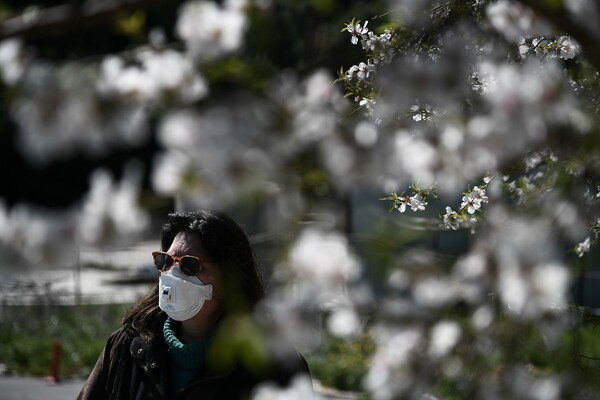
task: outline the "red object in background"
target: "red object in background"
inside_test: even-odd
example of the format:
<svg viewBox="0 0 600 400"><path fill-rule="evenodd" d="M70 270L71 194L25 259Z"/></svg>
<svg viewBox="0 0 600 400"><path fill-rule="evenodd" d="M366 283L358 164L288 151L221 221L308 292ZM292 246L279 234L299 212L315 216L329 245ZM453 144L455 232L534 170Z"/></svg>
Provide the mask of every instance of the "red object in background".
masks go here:
<svg viewBox="0 0 600 400"><path fill-rule="evenodd" d="M59 372L60 368L60 361L62 353L62 344L60 340L56 340L53 345L51 368L50 374L47 378L47 381L54 384L59 382L60 380Z"/></svg>

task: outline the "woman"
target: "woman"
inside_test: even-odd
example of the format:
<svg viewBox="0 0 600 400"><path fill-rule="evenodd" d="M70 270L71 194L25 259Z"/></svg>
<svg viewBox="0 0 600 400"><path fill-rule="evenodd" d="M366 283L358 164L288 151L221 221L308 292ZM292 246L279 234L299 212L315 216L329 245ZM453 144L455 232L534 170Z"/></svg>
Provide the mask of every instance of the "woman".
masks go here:
<svg viewBox="0 0 600 400"><path fill-rule="evenodd" d="M249 398L259 384L269 382L287 386L296 374L310 375L305 359L290 346L268 345L268 333L249 317L255 306L265 297L253 251L244 232L231 218L219 211L198 211L169 214L168 220L163 226L160 251L153 252L154 263L161 272L158 285L125 315L122 327L111 335L92 372L77 399L228 399ZM270 352L269 348L277 348L277 353Z"/></svg>

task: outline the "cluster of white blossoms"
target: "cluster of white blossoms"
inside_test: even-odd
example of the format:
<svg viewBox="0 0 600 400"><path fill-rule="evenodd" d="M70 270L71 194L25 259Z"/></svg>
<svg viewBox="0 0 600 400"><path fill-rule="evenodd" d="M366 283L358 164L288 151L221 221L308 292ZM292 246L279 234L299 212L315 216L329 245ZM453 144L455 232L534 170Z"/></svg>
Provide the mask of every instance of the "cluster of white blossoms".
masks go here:
<svg viewBox="0 0 600 400"><path fill-rule="evenodd" d="M378 35L367 28L368 20L363 23L353 20L346 24L344 28L351 36L351 44L358 44L360 42L363 49L369 53L369 59L365 62L361 62L357 65L353 65L345 72L343 77L344 81L350 84L355 81L365 83L371 79L378 65L389 63L392 59L397 50L394 45L393 37L393 33L390 29L386 29L382 34ZM366 96L355 96L354 99L360 106L365 108L368 116L378 123L374 108L376 101L372 97Z"/></svg>
<svg viewBox="0 0 600 400"><path fill-rule="evenodd" d="M412 259L395 260L399 266L390 273L390 285L397 295L382 299L382 319L375 330L378 347L364 384L375 399L421 398L442 379L470 387L461 393L475 393L481 398L532 398L562 398L569 384L560 374L549 373L542 379L499 353L511 351L505 348L497 312L516 323L517 329L535 323L546 344L553 349L567 326L566 310L570 301L571 274L559 249L566 250L557 238L568 241L585 239L573 249L580 258L589 251L595 240L582 234L584 213L572 199L578 196L561 192L560 181L565 166L562 149L540 151L546 143L564 143L556 138L557 131L580 139L590 132L593 122L571 85L572 78L564 68L581 61L581 46L568 35L552 33L552 26L521 2L504 0L485 2L481 31L495 30L503 39L491 39L484 45L469 38L486 36L463 27L426 46L437 47L436 57L428 57L424 51L397 53L392 63L384 69L372 61L361 69L355 64L342 77L349 95L372 101L369 119L379 118L377 129L389 152L383 152L387 183L418 182L426 186L436 184L453 199L459 190L489 172L498 177L463 192L459 208L447 206L441 218L444 228L453 231L478 227L468 254L453 263L450 274L435 261L416 268ZM428 200L417 191L386 196L392 211L424 210ZM453 321L434 330L436 320L457 303L471 314L472 327ZM479 364L470 365L470 355L479 354L482 360L499 357L511 372L503 377ZM591 155L593 167L579 160L571 164L571 177L581 177L584 172L594 176L596 159ZM366 25L355 24L347 29L356 45L368 31ZM439 340L442 331L449 343ZM415 2L395 1L397 6ZM566 8L575 3L565 1Z"/></svg>
<svg viewBox="0 0 600 400"><path fill-rule="evenodd" d="M293 87L289 88L285 98L281 99L282 104L292 116L293 141L302 146L320 141L334 134L338 120L342 112L346 109L347 105L342 92L335 86L333 76L323 68L315 71L301 81L293 80Z"/></svg>
<svg viewBox="0 0 600 400"><path fill-rule="evenodd" d="M223 147L219 137L209 138L202 143L180 137L183 129L172 128L175 114L167 110L195 103L209 94L208 85L198 66L198 61L213 60L235 52L241 48L248 24L243 0L231 0L219 4L209 1L192 1L182 4L176 23L176 33L185 43L185 49L168 48L155 31L151 32L150 43L120 54L107 55L104 59L56 63L39 57L18 39L8 39L0 42L0 80L14 91L8 114L18 127L17 146L32 164L43 165L76 155L82 154L93 159L103 155L117 147L135 147L146 143L150 134L150 114L160 109L158 124L161 128L161 139L167 151L158 156L152 174L152 180L159 193L177 194L201 168L204 182L221 186L224 197L233 198L237 183L223 175L223 171L237 171L236 163L255 166L246 176L256 186L265 175L256 173L273 169L260 149L266 146L242 141L225 164L215 157ZM3 214L9 222L0 241L0 246L14 246L15 256L31 262L52 261L55 257L44 243L52 244L55 238L62 238L65 243L86 242L102 244L132 239L147 227L148 217L139 204L141 180L126 172L121 182L114 182L106 172L96 171L90 182L90 188L80 204L64 213L43 212L30 205L17 204ZM231 128L229 112L224 112L221 118L215 110L202 122L210 132L222 132ZM264 127L255 122L244 124L241 111L235 120L244 126L243 134L252 136ZM62 221L63 225L37 242L31 242L44 235L35 232L50 232L45 227L56 226L56 221ZM252 109L246 113L253 120L262 117ZM30 239L25 243L18 237L26 230ZM206 149L202 157L198 157L197 149ZM188 128L192 137L197 126ZM198 158L204 159L204 164L197 165Z"/></svg>
<svg viewBox="0 0 600 400"><path fill-rule="evenodd" d="M478 33L461 26L462 32L440 36L437 42L427 45L439 48L436 59L429 59L424 50L401 52L384 68L376 64L373 57L349 68L340 78L345 84L347 95L361 106L370 120L376 124L385 147L396 151L383 150L388 167L379 180L383 182L419 182L426 186L440 182L440 190L454 195L478 177L498 169L505 163L524 155L530 149L540 145L553 129L567 127L583 134L589 131L591 124L589 117L585 114L560 65L561 58L543 57L510 64L496 62L493 48L483 46L474 40L463 43L459 37L473 38ZM517 40L536 32L543 32L530 10L512 2L494 3L486 7L491 9L488 19L500 18L500 22L491 25L503 29L505 23L514 23L521 26ZM347 28L358 41L370 30L363 25L352 22ZM515 15L525 20L514 22L510 16L499 18L493 7L511 11L513 6ZM560 37L566 50L568 41L566 37ZM458 107L466 99L470 107Z"/></svg>
<svg viewBox="0 0 600 400"><path fill-rule="evenodd" d="M463 195L461 204L458 212L453 211L451 207L446 206L445 213L442 217L443 221L443 225L446 229L453 230L457 230L461 227L471 229L472 233L478 218L473 216L474 212L481 211L482 204L488 203L488 197L484 188L477 186L474 187ZM490 182L490 178L485 178L486 185Z"/></svg>
<svg viewBox="0 0 600 400"><path fill-rule="evenodd" d="M452 207L446 206L445 210L445 214L443 216L443 223L446 228L446 229L457 230L459 229L460 225L460 218L459 214L455 211L454 211L450 208Z"/></svg>
<svg viewBox="0 0 600 400"><path fill-rule="evenodd" d="M8 39L0 43L0 76L7 85L15 85L21 78L24 72L27 62L27 56L22 42L18 39Z"/></svg>
<svg viewBox="0 0 600 400"><path fill-rule="evenodd" d="M576 245L575 250L578 256L579 257L583 257L590 250L591 246L591 238L588 236L585 240L580 243Z"/></svg>
<svg viewBox="0 0 600 400"><path fill-rule="evenodd" d="M427 104L420 105L416 104L410 107L410 114L412 115L412 119L416 122L427 121L433 116L439 115L437 111L432 109L431 105Z"/></svg>
<svg viewBox="0 0 600 400"><path fill-rule="evenodd" d="M468 213L472 214L481 208L482 203L488 203L488 198L485 192L485 189L475 186L471 191L465 194L462 198L462 202L460 208L465 209L466 208Z"/></svg>
<svg viewBox="0 0 600 400"><path fill-rule="evenodd" d="M493 205L490 210L489 225L492 229L474 237L474 246L448 269L436 266L439 262L426 253L415 254L403 260L402 267L392 269L388 282L391 294L377 304L383 315L373 332L378 348L371 361L364 385L375 399L410 398L424 398L442 377L454 381L464 382L486 398L490 398L496 391L497 385L506 385L506 397L511 398L537 398L538 388L515 385L514 378L536 380L528 371L512 364L501 343L516 334L504 325L509 320L516 327L531 320L537 324L549 346L558 342L565 327L559 315L568 307L570 278L568 268L552 259L556 238L549 228L553 222L513 215L501 206ZM488 360L501 359L500 364L516 368L513 376L497 375L497 368L488 368L474 360ZM466 310L465 317L447 319L448 313L457 305ZM560 387L562 383L560 377L551 374L544 377ZM499 301L500 308L491 300L490 293Z"/></svg>
<svg viewBox="0 0 600 400"><path fill-rule="evenodd" d="M194 64L188 55L171 49L158 50L150 49L141 49L136 51L130 66L122 57L110 56L104 59L100 67L100 75L97 82L99 92L104 95L130 99L149 104L155 104L170 94L179 96L179 100L185 103L196 101L207 95L208 89L206 82L196 69Z"/></svg>
<svg viewBox="0 0 600 400"><path fill-rule="evenodd" d="M487 250L494 258L498 266L499 275L496 289L505 305L520 317L533 320L543 313L558 313L566 308L569 301L568 289L571 278L567 267L554 258L553 249L549 244L556 243L555 233L549 227L553 223L549 220L520 219L509 215L506 210L499 208L490 213L489 221L494 229L490 232ZM530 235L534 232L538 232L535 237Z"/></svg>
<svg viewBox="0 0 600 400"><path fill-rule="evenodd" d="M278 183L284 170L278 166L283 165L307 149L316 146L325 168L333 175L350 178L349 169L356 163L352 148L343 146L339 139L339 128L337 122L348 105L340 89L333 84L333 75L323 70L317 70L302 80L289 73L283 74L272 81L271 97L265 101L253 94L236 92L212 101L202 108L188 107L165 113L158 125L158 140L163 150L156 156L152 173L153 187L160 193L186 199L185 205L199 207L217 203L223 205L238 201L241 196L259 193L272 193L280 191ZM285 127L278 126L274 127L270 118L274 106L291 117ZM288 190L284 195L293 197L292 191Z"/></svg>
<svg viewBox="0 0 600 400"><path fill-rule="evenodd" d="M146 141L148 132L147 112L140 104L125 104L121 107L103 107L100 96L96 91L95 71L93 67L76 63L69 63L58 66L43 62L31 60L16 87L18 94L10 109L10 115L20 129L20 133L17 139L23 154L34 164L45 164L80 153L93 157L104 154L115 146L135 146Z"/></svg>
<svg viewBox="0 0 600 400"><path fill-rule="evenodd" d="M391 30L387 29L382 34L378 35L367 28L368 21L361 25L360 21L354 21L354 20L346 24L345 29L351 36L351 43L356 45L360 41L362 49L375 55L372 59L375 65L381 62L389 61L395 52L392 39L393 35Z"/></svg>
<svg viewBox="0 0 600 400"><path fill-rule="evenodd" d="M544 38L546 37L529 39L521 38L519 45L519 52L522 58L528 57L531 53L552 58L556 58L558 57L567 60L574 58L581 53L580 47L575 40L568 36L561 36L556 38Z"/></svg>
<svg viewBox="0 0 600 400"><path fill-rule="evenodd" d="M450 206L445 206L445 214L441 216L443 223L443 227L450 230L457 230L462 227L473 231L479 217L474 215L477 211L481 212L482 205L489 202L485 189L492 179L488 176L484 178L484 185L480 186L475 186L463 194L461 205L458 211L453 211ZM433 187L429 189L424 190L415 185L410 186L412 193L408 195L392 193L390 196L380 199L392 201L391 209L395 209L403 214L409 207L413 211L424 211L429 203L425 200L430 197L437 198L437 188Z"/></svg>
<svg viewBox="0 0 600 400"><path fill-rule="evenodd" d="M8 274L17 274L21 268L25 270L38 267L40 263L57 266L74 262L76 254L76 213L70 210L59 212L32 206L25 204L20 204L9 208L0 199L0 246L3 256L0 262L0 275Z"/></svg>
<svg viewBox="0 0 600 400"><path fill-rule="evenodd" d="M302 280L337 291L339 285L343 285L358 278L361 270L358 260L350 249L347 238L339 233L328 233L321 230L309 228L301 233L290 253L290 264L297 276ZM315 257L318 253L320 259L315 263Z"/></svg>
<svg viewBox="0 0 600 400"><path fill-rule="evenodd" d="M368 60L367 63L361 61L358 65L354 65L346 71L345 80L347 81L351 81L355 79L362 81L366 80L375 69L374 65L371 64L371 60Z"/></svg>
<svg viewBox="0 0 600 400"><path fill-rule="evenodd" d="M117 243L121 244L134 241L142 233L146 230L150 221L150 217L147 211L141 207L138 200L140 189L141 169L135 164L130 164L124 171L122 180L114 183L112 175L102 169L96 170L91 177L91 189L83 200L81 212L78 221L78 233L83 242L103 245Z"/></svg>
<svg viewBox="0 0 600 400"><path fill-rule="evenodd" d="M580 258L586 255L590 251L592 247L597 245L600 234L600 218L596 217L594 222L589 227L588 233L592 233L583 240L575 245L573 250ZM596 195L596 199L590 200L590 204L600 196Z"/></svg>
<svg viewBox="0 0 600 400"><path fill-rule="evenodd" d="M420 193L418 193L411 196L399 196L395 202L394 206L400 213L404 213L408 204L412 211L424 211L428 203L423 200Z"/></svg>
<svg viewBox="0 0 600 400"><path fill-rule="evenodd" d="M377 124L381 123L381 119L376 116L375 109L377 102L375 99L365 97L361 98L358 97L354 99L359 101L359 105L360 107L364 107L367 111L367 115Z"/></svg>
<svg viewBox="0 0 600 400"><path fill-rule="evenodd" d="M280 292L276 307L282 312L289 314L294 313L299 303L303 305L304 310L309 309L325 311L329 314L326 322L328 330L334 335L344 337L354 334L359 330L361 321L355 310L354 301L348 286L357 281L362 271L359 260L352 249L346 237L338 232L330 232L315 228L307 228L300 234L290 251L288 263L293 274L290 287L285 287ZM314 324L318 321L307 321L309 326ZM288 320L282 319L283 329ZM293 336L298 332L292 332Z"/></svg>
<svg viewBox="0 0 600 400"><path fill-rule="evenodd" d="M207 207L211 204L228 204L247 191L267 189L266 184L274 169L274 163L278 160L267 156L272 149L264 134L267 129L264 117L264 105L250 96L232 96L221 101L216 100L202 110L187 108L171 111L164 116L158 127L158 140L163 149L155 157L151 177L154 188L161 194L177 196L188 207Z"/></svg>
<svg viewBox="0 0 600 400"><path fill-rule="evenodd" d="M188 104L200 100L208 94L208 86L193 60L199 56L213 58L233 52L240 48L246 25L243 1L228 1L223 7L211 2L196 2L184 3L177 24L177 31L188 47L183 51L142 47L121 55L110 55L101 62L98 69L93 65L71 64L56 66L28 56L18 41L10 40L0 44L0 68L4 81L23 89L10 112L22 131L20 139L24 153L36 162L46 163L82 150L94 154L102 154L115 144L138 145L148 138L148 108L169 102ZM107 100L115 102L118 106L106 109L102 103ZM88 70L87 74L76 72Z"/></svg>
<svg viewBox="0 0 600 400"><path fill-rule="evenodd" d="M357 309L357 301L366 295L357 296L352 286L358 282L362 271L361 265L347 238L339 232L321 228L311 227L303 230L291 245L287 260L277 268L271 284L269 300L263 305L266 313L279 328L278 332L301 349L315 348L321 342L324 328L333 335L339 337L351 337L360 332L362 321Z"/></svg>

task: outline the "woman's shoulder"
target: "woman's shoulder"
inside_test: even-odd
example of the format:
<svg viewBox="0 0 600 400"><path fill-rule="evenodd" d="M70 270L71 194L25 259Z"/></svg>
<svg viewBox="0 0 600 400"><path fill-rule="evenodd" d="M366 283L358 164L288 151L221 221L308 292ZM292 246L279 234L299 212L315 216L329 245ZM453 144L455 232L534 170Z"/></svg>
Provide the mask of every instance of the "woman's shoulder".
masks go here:
<svg viewBox="0 0 600 400"><path fill-rule="evenodd" d="M126 327L122 326L112 332L112 333L108 338L105 347L105 351L113 353L116 351L120 350L126 346L130 346L132 336L130 331Z"/></svg>
<svg viewBox="0 0 600 400"><path fill-rule="evenodd" d="M108 339L109 342L116 343L120 343L124 341L129 337L133 336L133 331L131 331L128 327L124 326L122 326L112 332Z"/></svg>

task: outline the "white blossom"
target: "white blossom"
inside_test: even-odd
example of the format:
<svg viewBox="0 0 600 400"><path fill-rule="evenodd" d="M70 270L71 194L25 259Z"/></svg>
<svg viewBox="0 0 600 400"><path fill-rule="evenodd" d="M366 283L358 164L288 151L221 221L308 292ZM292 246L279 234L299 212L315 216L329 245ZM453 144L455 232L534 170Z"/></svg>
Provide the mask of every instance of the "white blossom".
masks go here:
<svg viewBox="0 0 600 400"><path fill-rule="evenodd" d="M405 130L398 130L393 138L393 142L390 149L394 151L390 165L390 169L399 176L408 178L419 183L426 187L435 185L435 175L433 170L436 164L439 162L437 149L427 140L419 136L419 131L412 133Z"/></svg>
<svg viewBox="0 0 600 400"><path fill-rule="evenodd" d="M461 334L461 328L456 322L450 321L440 321L433 326L431 330L430 346L428 351L429 355L435 358L439 358L444 356L456 345L460 338Z"/></svg>
<svg viewBox="0 0 600 400"><path fill-rule="evenodd" d="M303 375L296 375L291 381L288 387L281 387L272 382L263 383L257 386L253 391L251 399L256 400L316 400L315 395L310 377Z"/></svg>
<svg viewBox="0 0 600 400"><path fill-rule="evenodd" d="M482 331L486 329L493 323L494 319L494 313L490 306L479 306L474 312L471 317L471 323L477 330Z"/></svg>
<svg viewBox="0 0 600 400"><path fill-rule="evenodd" d="M350 248L347 240L342 234L326 232L312 228L304 230L290 252L290 264L297 275L319 285L330 285L334 283L344 283L357 278L360 272L360 263Z"/></svg>
<svg viewBox="0 0 600 400"><path fill-rule="evenodd" d="M571 59L578 55L580 51L579 47L573 39L567 36L562 36L557 40L559 47L559 51L560 57L566 60Z"/></svg>
<svg viewBox="0 0 600 400"><path fill-rule="evenodd" d="M486 194L485 189L481 189L480 187L476 186L472 189L471 194L471 195L475 200L476 202L481 203L488 203L488 198Z"/></svg>
<svg viewBox="0 0 600 400"><path fill-rule="evenodd" d="M293 134L299 144L308 144L321 140L334 134L337 122L347 105L340 88L336 87L334 80L329 72L321 69L315 71L304 80L297 84L293 93L284 102L292 114Z"/></svg>
<svg viewBox="0 0 600 400"><path fill-rule="evenodd" d="M378 102L374 99L372 99L365 97L364 97L359 100L359 106L364 107L367 109L367 114L377 125L377 119L375 116L375 106Z"/></svg>
<svg viewBox="0 0 600 400"><path fill-rule="evenodd" d="M446 210L446 212L443 217L443 221L444 225L447 229L457 230L460 226L460 224L458 218L458 214L449 207L447 205Z"/></svg>
<svg viewBox="0 0 600 400"><path fill-rule="evenodd" d="M549 310L558 311L566 306L570 302L567 292L571 279L569 271L566 266L555 262L537 264L533 269L529 280L530 286L530 291L529 308L535 310Z"/></svg>
<svg viewBox="0 0 600 400"><path fill-rule="evenodd" d="M418 193L409 198L409 204L411 208L412 211L424 211L426 206L428 203L424 201L423 202L422 196Z"/></svg>
<svg viewBox="0 0 600 400"><path fill-rule="evenodd" d="M0 42L0 76L7 85L15 85L20 80L24 73L27 62L27 58L21 40L17 39L8 39Z"/></svg>
<svg viewBox="0 0 600 400"><path fill-rule="evenodd" d="M591 240L588 236L585 240L580 243L576 245L575 250L578 256L579 257L583 257L590 250L591 246Z"/></svg>
<svg viewBox="0 0 600 400"><path fill-rule="evenodd" d="M356 143L362 147L368 148L373 146L377 142L379 134L376 125L370 122L366 121L360 121L356 126L354 133Z"/></svg>
<svg viewBox="0 0 600 400"><path fill-rule="evenodd" d="M346 81L350 81L356 78L358 73L359 67L358 65L353 65L353 66L349 68L346 72L345 79Z"/></svg>
<svg viewBox="0 0 600 400"><path fill-rule="evenodd" d="M360 80L364 80L368 78L370 74L373 70L373 66L369 61L368 63L360 62L358 66L358 70L356 74L357 78Z"/></svg>
<svg viewBox="0 0 600 400"><path fill-rule="evenodd" d="M193 56L203 59L213 59L236 51L241 48L247 25L247 18L242 7L245 2L225 1L223 7L212 1L203 1L195 0L183 4L179 11L179 16L175 28L178 36L185 41L188 49Z"/></svg>
<svg viewBox="0 0 600 400"><path fill-rule="evenodd" d="M120 183L114 183L112 177L107 171L100 169L95 171L91 178L91 189L84 199L81 215L79 219L79 228L82 239L88 243L103 244L115 242L121 243L128 240L132 241L146 229L150 220L147 211L142 208L139 203L140 179L139 171L135 165L129 165Z"/></svg>
<svg viewBox="0 0 600 400"><path fill-rule="evenodd" d="M425 104L421 106L419 105L412 105L410 108L411 113L413 113L412 119L417 122L429 120L430 116L437 114L434 112L429 104Z"/></svg>
<svg viewBox="0 0 600 400"><path fill-rule="evenodd" d="M365 385L371 395L376 399L389 399L398 398L400 393L407 389L414 378L409 367L413 357L418 356L418 352L423 340L423 333L419 328L413 327L406 327L397 331L389 332L384 332L377 340L379 345L375 354L371 362L369 370L365 379Z"/></svg>
<svg viewBox="0 0 600 400"><path fill-rule="evenodd" d="M366 35L369 31L367 27L368 21L364 21L366 22L362 25L361 26L360 22L354 24L350 23L349 22L346 26L347 31L351 34L351 43L353 44L357 44L359 40L359 39L362 35Z"/></svg>
<svg viewBox="0 0 600 400"><path fill-rule="evenodd" d="M406 209L407 204L410 204L410 197L408 196L400 196L395 204L395 208L401 213L403 213L407 210Z"/></svg>
<svg viewBox="0 0 600 400"><path fill-rule="evenodd" d="M526 43L524 38L522 36L518 44L518 48L519 54L521 57L522 58L526 58L529 54L530 50L530 46Z"/></svg>
<svg viewBox="0 0 600 400"><path fill-rule="evenodd" d="M448 305L461 298L465 294L462 289L464 289L458 281L447 279L441 277L426 277L419 279L412 284L411 291L412 295L416 303L419 307L430 308L440 308Z"/></svg>
<svg viewBox="0 0 600 400"><path fill-rule="evenodd" d="M333 310L332 313L327 320L327 328L334 336L341 337L348 337L355 334L359 331L360 323L359 317L355 311L347 307L344 307Z"/></svg>
<svg viewBox="0 0 600 400"><path fill-rule="evenodd" d="M193 165L193 161L187 153L177 150L169 150L154 156L153 166L151 179L153 188L159 193L165 195L175 195L181 191L185 177L191 172Z"/></svg>

